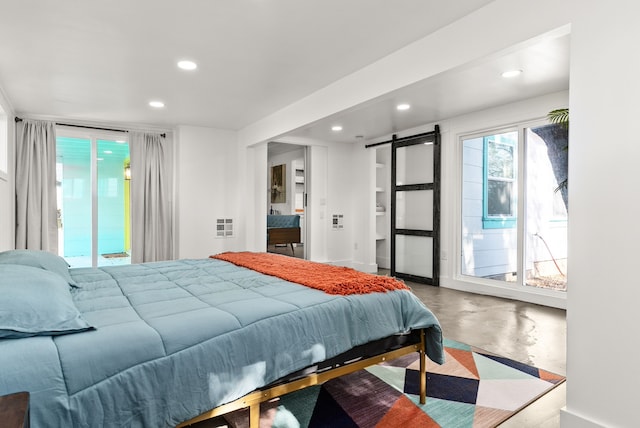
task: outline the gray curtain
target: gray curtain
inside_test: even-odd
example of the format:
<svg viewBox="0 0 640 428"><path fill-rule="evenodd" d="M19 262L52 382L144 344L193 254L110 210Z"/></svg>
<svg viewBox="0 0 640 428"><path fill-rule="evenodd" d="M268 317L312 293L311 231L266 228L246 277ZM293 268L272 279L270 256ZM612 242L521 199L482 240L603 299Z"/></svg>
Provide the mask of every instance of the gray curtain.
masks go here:
<svg viewBox="0 0 640 428"><path fill-rule="evenodd" d="M53 122L29 120L24 119L18 128L16 146L16 175L15 179L16 193L16 249L42 250L57 253L58 239L56 189L56 145L55 126Z"/></svg>
<svg viewBox="0 0 640 428"><path fill-rule="evenodd" d="M171 159L170 146L164 137L156 134L137 132L130 132L131 184L131 239L132 263L166 260L172 259L173 253L171 182L170 163Z"/></svg>

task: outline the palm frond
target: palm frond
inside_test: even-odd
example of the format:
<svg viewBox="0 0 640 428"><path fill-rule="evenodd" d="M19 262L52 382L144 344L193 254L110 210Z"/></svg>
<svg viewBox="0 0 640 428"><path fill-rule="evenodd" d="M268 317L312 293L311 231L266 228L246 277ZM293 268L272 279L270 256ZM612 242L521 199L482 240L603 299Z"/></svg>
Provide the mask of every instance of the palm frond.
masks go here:
<svg viewBox="0 0 640 428"><path fill-rule="evenodd" d="M554 193L558 193L557 192L568 188L568 179L564 179L564 180L560 182L558 186L554 189Z"/></svg>
<svg viewBox="0 0 640 428"><path fill-rule="evenodd" d="M560 109L556 109L551 111L547 114L547 118L551 123L558 124L563 124L568 126L569 120L569 108L562 108Z"/></svg>

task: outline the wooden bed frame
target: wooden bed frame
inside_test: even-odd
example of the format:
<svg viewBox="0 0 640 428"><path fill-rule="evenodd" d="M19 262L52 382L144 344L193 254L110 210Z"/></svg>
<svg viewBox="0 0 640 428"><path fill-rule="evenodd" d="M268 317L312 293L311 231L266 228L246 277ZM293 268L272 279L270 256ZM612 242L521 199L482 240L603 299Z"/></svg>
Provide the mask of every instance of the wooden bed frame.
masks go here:
<svg viewBox="0 0 640 428"><path fill-rule="evenodd" d="M285 379L254 391L234 401L224 404L180 424L178 428L185 427L217 416L221 416L240 409L249 407L249 416L250 428L259 428L260 404L288 393L300 390L310 386L321 384L332 379L390 360L415 352L419 352L420 366L420 404L426 404L426 355L425 334L424 330L417 330L405 335L397 335L357 347L339 356L293 374ZM390 339L404 336L403 343L400 347L388 348ZM372 350L384 346L384 351L375 355L368 355Z"/></svg>

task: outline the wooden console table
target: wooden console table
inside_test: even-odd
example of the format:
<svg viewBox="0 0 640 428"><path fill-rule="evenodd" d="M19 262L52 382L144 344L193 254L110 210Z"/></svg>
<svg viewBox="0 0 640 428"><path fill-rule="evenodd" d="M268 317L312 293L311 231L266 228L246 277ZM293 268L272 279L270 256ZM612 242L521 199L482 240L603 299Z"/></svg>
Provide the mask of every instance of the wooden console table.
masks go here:
<svg viewBox="0 0 640 428"><path fill-rule="evenodd" d="M295 253L293 243L300 243L301 239L301 231L300 227L288 227L286 228L268 228L267 232L268 236L267 241L267 245L289 244L291 245L292 253Z"/></svg>

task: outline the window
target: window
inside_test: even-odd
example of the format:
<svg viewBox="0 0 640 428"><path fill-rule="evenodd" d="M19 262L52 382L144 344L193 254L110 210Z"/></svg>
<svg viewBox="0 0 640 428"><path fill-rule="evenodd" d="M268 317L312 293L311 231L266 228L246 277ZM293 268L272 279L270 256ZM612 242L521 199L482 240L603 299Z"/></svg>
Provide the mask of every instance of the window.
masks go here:
<svg viewBox="0 0 640 428"><path fill-rule="evenodd" d="M517 207L516 166L517 144L517 131L483 137L483 160L484 168L483 175L484 189L483 212L483 228L501 228L514 227Z"/></svg>
<svg viewBox="0 0 640 428"><path fill-rule="evenodd" d="M518 155L518 130L507 131L485 134L463 139L463 170L462 251L463 255L462 274L508 281L515 281L517 277L517 212L518 168L517 163Z"/></svg>

